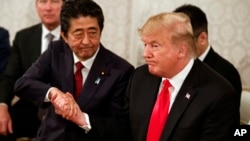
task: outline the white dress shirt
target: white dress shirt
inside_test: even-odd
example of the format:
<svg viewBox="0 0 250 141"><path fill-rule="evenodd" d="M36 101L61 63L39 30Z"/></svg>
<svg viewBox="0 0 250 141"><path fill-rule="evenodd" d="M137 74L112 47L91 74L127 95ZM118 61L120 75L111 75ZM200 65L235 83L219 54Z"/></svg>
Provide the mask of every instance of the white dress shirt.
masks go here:
<svg viewBox="0 0 250 141"><path fill-rule="evenodd" d="M182 71L181 71L176 75L170 79L168 79L171 84L171 87L169 87L170 98L170 102L169 111L169 113L171 109L177 95L183 83L191 69L194 63L194 59L191 59L189 62ZM168 78L162 78L162 82L166 79ZM162 86L160 86L160 90L161 88ZM162 83L160 84L162 85Z"/></svg>

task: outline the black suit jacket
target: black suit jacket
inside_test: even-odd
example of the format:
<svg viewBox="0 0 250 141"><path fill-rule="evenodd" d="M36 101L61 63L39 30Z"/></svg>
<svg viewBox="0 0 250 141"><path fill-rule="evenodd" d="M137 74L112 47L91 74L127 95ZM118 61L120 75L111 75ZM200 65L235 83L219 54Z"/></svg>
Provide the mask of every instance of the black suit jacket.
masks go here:
<svg viewBox="0 0 250 141"><path fill-rule="evenodd" d="M120 112L125 95L125 91L130 75L134 69L132 65L108 50L101 46L88 75L85 82L80 95L77 101L82 111L88 113L92 122L95 117L116 117ZM53 42L49 48L25 74L16 82L15 91L18 96L22 98L28 99L41 106L44 105L44 99L47 92L51 86L56 87L65 92L73 93L74 87L73 56L72 52L68 45L62 40ZM55 114L54 107L49 104L49 109L41 126L38 132L37 141L59 141L63 140L68 141L78 141L82 140L86 141L113 140L120 140L118 139L112 139L112 136L108 137L108 134L103 134L108 131L102 130L103 126L101 122L100 126L95 124L88 134L85 134L84 130L72 123Z"/></svg>
<svg viewBox="0 0 250 141"><path fill-rule="evenodd" d="M9 105L14 96L13 88L16 80L23 75L23 74L41 54L41 44L42 28L41 24L39 24L22 30L16 33L16 34L15 38L13 42L12 53L10 57L9 62L7 66L3 76L0 82L1 95L0 96L0 103L3 102Z"/></svg>
<svg viewBox="0 0 250 141"><path fill-rule="evenodd" d="M237 92L238 96L237 99L240 105L241 94L242 90L242 85L240 76L236 68L228 61L222 57L217 53L214 51L212 47L211 48L208 53L203 62L204 62L209 66L212 68L226 79L230 82Z"/></svg>
<svg viewBox="0 0 250 141"><path fill-rule="evenodd" d="M4 103L8 104L9 108L9 112L12 119L13 128L15 137L35 137L37 131L40 124L40 120L38 118L38 107L33 104L21 99L14 104L15 105L10 105L12 100L14 96L14 85L17 79L22 76L27 69L32 65L41 54L41 47L42 25L40 24L35 25L17 32L13 42L12 52L7 65L4 73L0 80L0 103Z"/></svg>
<svg viewBox="0 0 250 141"><path fill-rule="evenodd" d="M11 47L10 49L9 33L7 30L1 27L0 28L0 75L1 75L5 68L8 61L8 56L9 58Z"/></svg>
<svg viewBox="0 0 250 141"><path fill-rule="evenodd" d="M228 82L206 65L200 61L196 60L191 70L182 85L172 106L160 140L163 141L221 141L228 141L229 139L230 128L234 125L239 125L239 114L238 116L239 109L235 100L236 92L232 86ZM138 68L132 76L127 90L129 112L133 141L145 141L150 118L157 95L161 81L161 78L155 76L150 74L146 65L145 65Z"/></svg>

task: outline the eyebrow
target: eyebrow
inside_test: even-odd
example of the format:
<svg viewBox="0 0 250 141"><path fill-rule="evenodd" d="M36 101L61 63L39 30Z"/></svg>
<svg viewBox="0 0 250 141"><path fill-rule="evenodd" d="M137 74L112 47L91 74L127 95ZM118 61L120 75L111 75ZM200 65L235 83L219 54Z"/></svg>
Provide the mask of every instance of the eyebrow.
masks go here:
<svg viewBox="0 0 250 141"><path fill-rule="evenodd" d="M88 30L97 30L97 28L95 27L92 27L88 28Z"/></svg>

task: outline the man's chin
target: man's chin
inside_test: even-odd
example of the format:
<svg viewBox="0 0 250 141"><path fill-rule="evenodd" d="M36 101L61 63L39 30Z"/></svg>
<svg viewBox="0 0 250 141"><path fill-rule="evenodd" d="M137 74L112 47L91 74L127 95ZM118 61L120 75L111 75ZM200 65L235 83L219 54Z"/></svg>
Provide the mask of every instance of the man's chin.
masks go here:
<svg viewBox="0 0 250 141"><path fill-rule="evenodd" d="M58 24L58 22L57 22L53 19L46 19L42 22L45 24L51 26Z"/></svg>
<svg viewBox="0 0 250 141"><path fill-rule="evenodd" d="M152 66L148 66L148 69L151 74L157 76L161 77L160 73L159 75L159 69L158 72L156 68Z"/></svg>
<svg viewBox="0 0 250 141"><path fill-rule="evenodd" d="M148 67L149 71L151 74L155 74L155 72L154 67L149 65Z"/></svg>

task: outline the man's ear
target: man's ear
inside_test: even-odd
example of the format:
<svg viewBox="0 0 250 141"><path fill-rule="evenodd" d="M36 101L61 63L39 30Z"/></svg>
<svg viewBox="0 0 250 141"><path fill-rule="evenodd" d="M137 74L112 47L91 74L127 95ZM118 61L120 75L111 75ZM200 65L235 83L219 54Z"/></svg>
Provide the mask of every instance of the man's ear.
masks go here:
<svg viewBox="0 0 250 141"><path fill-rule="evenodd" d="M182 44L178 47L178 58L182 58L186 56L188 52L187 45L183 44Z"/></svg>
<svg viewBox="0 0 250 141"><path fill-rule="evenodd" d="M202 46L206 46L208 41L208 34L206 32L202 32L198 37L197 41L198 39L198 44Z"/></svg>
<svg viewBox="0 0 250 141"><path fill-rule="evenodd" d="M197 55L199 56L205 51L209 44L208 41L208 34L205 32L201 32L199 36L198 35L196 43L197 49Z"/></svg>
<svg viewBox="0 0 250 141"><path fill-rule="evenodd" d="M67 43L67 35L65 35L65 33L61 31L61 36L66 43Z"/></svg>

